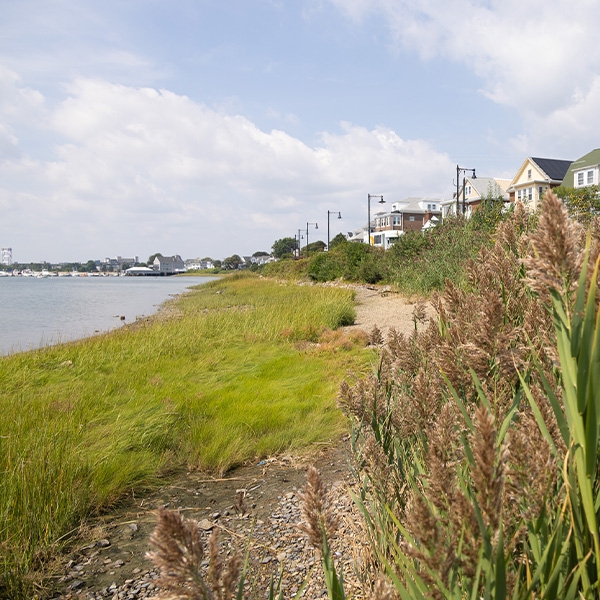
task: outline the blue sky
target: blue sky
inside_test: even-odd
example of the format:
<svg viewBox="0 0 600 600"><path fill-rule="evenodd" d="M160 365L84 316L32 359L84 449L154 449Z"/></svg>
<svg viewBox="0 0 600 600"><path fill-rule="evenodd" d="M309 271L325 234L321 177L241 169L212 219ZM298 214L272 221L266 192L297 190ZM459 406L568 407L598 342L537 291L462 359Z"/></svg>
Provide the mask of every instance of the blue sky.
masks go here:
<svg viewBox="0 0 600 600"><path fill-rule="evenodd" d="M456 165L477 169L478 175L512 178L527 156L574 159L600 145L600 54L597 43L600 3L589 0L181 0L0 0L0 245L12 247L15 261L56 261L139 255L143 261L151 252L217 258L269 249L276 239L293 235L308 222L320 223L309 239L326 239L328 210L342 212L343 220L331 219L331 236L367 224L367 194L383 194L388 203L410 196L451 197Z"/></svg>

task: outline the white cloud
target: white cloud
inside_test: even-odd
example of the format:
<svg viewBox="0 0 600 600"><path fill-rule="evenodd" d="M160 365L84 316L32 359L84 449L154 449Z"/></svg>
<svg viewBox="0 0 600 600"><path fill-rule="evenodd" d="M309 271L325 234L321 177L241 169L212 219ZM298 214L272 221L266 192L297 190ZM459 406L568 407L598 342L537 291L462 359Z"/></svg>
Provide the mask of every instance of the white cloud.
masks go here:
<svg viewBox="0 0 600 600"><path fill-rule="evenodd" d="M259 248L268 249L275 239L290 235L307 221L324 221L327 210L342 210L344 217L343 227L348 230L364 224L367 193L383 193L391 200L414 194L436 195L451 190L452 166L448 157L436 152L424 141L403 139L385 126L370 130L344 122L340 133L324 133L318 148L312 148L282 131L263 132L245 117L220 112L169 91L114 85L101 80L79 79L70 86L67 97L51 113L47 125L55 134L53 158L45 161L13 161L4 165L0 187L14 217L19 223L26 214L36 214L36 219L16 231L21 240L11 242L12 247L29 245L37 257L73 259L79 243L85 256L148 254L155 251L178 252L186 256L250 253ZM40 236L37 227L46 228ZM47 232L52 227L52 242Z"/></svg>
<svg viewBox="0 0 600 600"><path fill-rule="evenodd" d="M587 123L580 120L583 116L600 109L597 91L600 68L600 54L597 50L597 32L600 21L600 3L593 0L456 0L449 2L445 0L329 0L350 18L361 21L372 15L384 15L395 43L425 60L442 57L465 64L483 80L482 93L497 103L515 108L523 117L527 135L533 145L541 145L549 129L557 138L574 136L579 129L592 130L596 139L600 134L600 124L597 119Z"/></svg>

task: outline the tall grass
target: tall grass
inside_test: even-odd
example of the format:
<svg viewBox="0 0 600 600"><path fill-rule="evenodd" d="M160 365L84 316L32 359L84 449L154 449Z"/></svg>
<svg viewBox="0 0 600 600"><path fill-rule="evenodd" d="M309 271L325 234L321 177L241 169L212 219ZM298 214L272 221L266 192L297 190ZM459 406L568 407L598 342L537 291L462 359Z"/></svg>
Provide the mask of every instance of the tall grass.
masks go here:
<svg viewBox="0 0 600 600"><path fill-rule="evenodd" d="M537 229L520 207L511 220L500 226L492 248L483 248L477 260L469 263L467 292L450 284L435 302L440 318L426 331L407 337L391 335L378 372L359 384L341 388L340 404L354 418L356 465L362 484L355 498L364 516L375 563L403 598L598 598L600 550L597 525L600 517L599 426L600 322L598 284L600 225L597 221L589 234L587 247L583 230L569 219L559 199L549 193Z"/></svg>
<svg viewBox="0 0 600 600"><path fill-rule="evenodd" d="M354 320L352 293L346 290L281 284L255 277L232 278L222 282L210 282L172 304L166 318L150 320L98 337L3 358L0 379L0 597L29 598L37 576L52 555L88 515L105 510L129 490L153 486L169 469L185 466L222 472L242 461L336 437L345 427L334 403L335 391L348 367L364 368L370 355L358 346L325 347L315 343L323 332Z"/></svg>

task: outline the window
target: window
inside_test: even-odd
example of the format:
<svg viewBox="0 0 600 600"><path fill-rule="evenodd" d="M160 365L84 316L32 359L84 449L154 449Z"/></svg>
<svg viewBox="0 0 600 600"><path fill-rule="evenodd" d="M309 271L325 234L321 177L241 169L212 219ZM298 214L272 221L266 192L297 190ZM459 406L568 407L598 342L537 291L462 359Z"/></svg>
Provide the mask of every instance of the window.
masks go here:
<svg viewBox="0 0 600 600"><path fill-rule="evenodd" d="M466 187L465 185L465 196L469 196L470 195L472 190L471 185L467 185Z"/></svg>
<svg viewBox="0 0 600 600"><path fill-rule="evenodd" d="M415 222L415 218L414 216L410 216L409 219L409 221L413 222L414 220Z"/></svg>
<svg viewBox="0 0 600 600"><path fill-rule="evenodd" d="M533 179L532 178L532 171L530 168L527 173L528 179L529 180Z"/></svg>
<svg viewBox="0 0 600 600"><path fill-rule="evenodd" d="M592 185L594 182L594 172L593 170L589 170L587 173L587 185Z"/></svg>
<svg viewBox="0 0 600 600"><path fill-rule="evenodd" d="M577 175L577 185L579 186L583 186L584 184L584 174L583 172L579 172Z"/></svg>
<svg viewBox="0 0 600 600"><path fill-rule="evenodd" d="M431 207L432 205L432 210L436 211L434 210L436 210L436 204L432 204Z"/></svg>
<svg viewBox="0 0 600 600"><path fill-rule="evenodd" d="M544 187L540 186L538 188L538 197L542 197L543 193L543 188Z"/></svg>
<svg viewBox="0 0 600 600"><path fill-rule="evenodd" d="M522 191L520 188L517 193L517 196L518 200L522 200Z"/></svg>
<svg viewBox="0 0 600 600"><path fill-rule="evenodd" d="M531 187L529 188L528 189L528 200L531 201L533 197L533 188Z"/></svg>
<svg viewBox="0 0 600 600"><path fill-rule="evenodd" d="M393 225L400 225L401 223L400 216L393 216Z"/></svg>
<svg viewBox="0 0 600 600"><path fill-rule="evenodd" d="M380 245L382 242L382 236L380 235L375 235L374 238L374 244L376 245Z"/></svg>
<svg viewBox="0 0 600 600"><path fill-rule="evenodd" d="M427 210L430 211L432 210L432 206L431 204L427 204Z"/></svg>

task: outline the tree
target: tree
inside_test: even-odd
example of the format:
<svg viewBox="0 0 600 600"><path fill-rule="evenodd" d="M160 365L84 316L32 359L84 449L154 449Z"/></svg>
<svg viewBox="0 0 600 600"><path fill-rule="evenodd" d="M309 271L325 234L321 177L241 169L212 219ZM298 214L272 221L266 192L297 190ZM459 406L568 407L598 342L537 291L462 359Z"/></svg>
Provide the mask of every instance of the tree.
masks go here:
<svg viewBox="0 0 600 600"><path fill-rule="evenodd" d="M252 257L268 256L269 256L269 253L264 251L257 251L252 254Z"/></svg>
<svg viewBox="0 0 600 600"><path fill-rule="evenodd" d="M161 255L161 253L155 253L151 255L150 256L147 261L148 266L149 265L152 265L155 259L158 255Z"/></svg>
<svg viewBox="0 0 600 600"><path fill-rule="evenodd" d="M600 214L600 188L596 185L591 185L580 188L570 188L563 186L558 187L554 191L566 206L570 216L585 224L589 223L595 215Z"/></svg>
<svg viewBox="0 0 600 600"><path fill-rule="evenodd" d="M298 246L297 240L291 237L287 237L275 241L272 247L272 253L274 258L281 258L287 255L293 255Z"/></svg>
<svg viewBox="0 0 600 600"><path fill-rule="evenodd" d="M95 272L97 271L96 266L96 261L89 259L85 265L82 265L81 270L85 272Z"/></svg>
<svg viewBox="0 0 600 600"><path fill-rule="evenodd" d="M219 269L222 267L222 261L217 259L212 261L214 268Z"/></svg>
<svg viewBox="0 0 600 600"><path fill-rule="evenodd" d="M228 257L223 260L222 265L224 269L233 270L238 268L243 262L240 256L236 254Z"/></svg>
<svg viewBox="0 0 600 600"><path fill-rule="evenodd" d="M339 233L330 241L329 250L330 250L341 244L348 243L349 243L345 236L341 233Z"/></svg>
<svg viewBox="0 0 600 600"><path fill-rule="evenodd" d="M307 249L309 256L318 252L323 252L326 246L324 242L320 240L310 243L302 249L302 255L307 257Z"/></svg>

